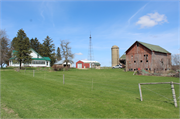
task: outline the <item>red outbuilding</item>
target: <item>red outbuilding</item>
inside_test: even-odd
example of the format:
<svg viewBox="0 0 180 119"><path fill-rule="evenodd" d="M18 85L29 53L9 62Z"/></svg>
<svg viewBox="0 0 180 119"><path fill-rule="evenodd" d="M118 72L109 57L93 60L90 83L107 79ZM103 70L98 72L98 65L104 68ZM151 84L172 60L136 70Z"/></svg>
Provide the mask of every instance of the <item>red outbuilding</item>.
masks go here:
<svg viewBox="0 0 180 119"><path fill-rule="evenodd" d="M76 68L90 68L90 62L79 60L80 61L76 62Z"/></svg>

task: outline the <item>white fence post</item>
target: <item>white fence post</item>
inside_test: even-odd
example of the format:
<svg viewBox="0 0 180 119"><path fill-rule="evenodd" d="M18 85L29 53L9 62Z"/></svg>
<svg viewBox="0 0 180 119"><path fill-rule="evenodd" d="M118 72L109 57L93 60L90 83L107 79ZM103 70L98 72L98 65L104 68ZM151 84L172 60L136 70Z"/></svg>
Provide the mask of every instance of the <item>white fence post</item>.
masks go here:
<svg viewBox="0 0 180 119"><path fill-rule="evenodd" d="M139 84L139 88L140 96L141 101L143 101L141 88L141 84Z"/></svg>
<svg viewBox="0 0 180 119"><path fill-rule="evenodd" d="M174 102L175 107L177 107L177 103L175 91L173 81L171 83L172 94Z"/></svg>
<svg viewBox="0 0 180 119"><path fill-rule="evenodd" d="M33 71L33 78L34 76L34 69Z"/></svg>
<svg viewBox="0 0 180 119"><path fill-rule="evenodd" d="M92 91L93 89L93 78L92 80Z"/></svg>
<svg viewBox="0 0 180 119"><path fill-rule="evenodd" d="M64 73L63 75L63 85L64 83Z"/></svg>

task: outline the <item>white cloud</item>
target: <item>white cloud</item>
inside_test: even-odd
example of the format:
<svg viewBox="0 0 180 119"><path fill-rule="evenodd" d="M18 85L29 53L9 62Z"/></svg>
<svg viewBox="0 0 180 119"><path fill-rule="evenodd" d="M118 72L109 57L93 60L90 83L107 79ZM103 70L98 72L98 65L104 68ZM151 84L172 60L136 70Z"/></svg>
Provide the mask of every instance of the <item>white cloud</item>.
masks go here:
<svg viewBox="0 0 180 119"><path fill-rule="evenodd" d="M155 14L151 13L148 13L150 14L143 16L138 19L140 20L136 22L136 25L141 25L141 28L148 27L152 27L156 25L161 24L165 22L169 22L167 21L167 17L163 14L160 15L158 12L153 13Z"/></svg>
<svg viewBox="0 0 180 119"><path fill-rule="evenodd" d="M75 55L84 55L81 53L75 53Z"/></svg>

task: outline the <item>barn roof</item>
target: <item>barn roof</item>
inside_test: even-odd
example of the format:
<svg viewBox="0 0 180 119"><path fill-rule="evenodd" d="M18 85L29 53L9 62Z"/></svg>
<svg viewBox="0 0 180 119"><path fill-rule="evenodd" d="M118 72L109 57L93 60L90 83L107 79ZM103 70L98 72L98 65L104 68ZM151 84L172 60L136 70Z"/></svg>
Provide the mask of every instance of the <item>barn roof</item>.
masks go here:
<svg viewBox="0 0 180 119"><path fill-rule="evenodd" d="M136 42L139 43L147 48L152 51L164 53L171 53L169 52L163 48L157 45L150 44L138 41L136 41L132 46L128 48L129 49L125 51L127 52Z"/></svg>
<svg viewBox="0 0 180 119"><path fill-rule="evenodd" d="M124 54L119 58L122 59L126 59L126 54Z"/></svg>
<svg viewBox="0 0 180 119"><path fill-rule="evenodd" d="M98 63L98 61L94 61L86 60L79 60L85 63Z"/></svg>
<svg viewBox="0 0 180 119"><path fill-rule="evenodd" d="M152 51L160 52L165 53L171 53L169 52L163 48L157 45L154 45L142 42L138 41L136 42L138 42L146 47Z"/></svg>

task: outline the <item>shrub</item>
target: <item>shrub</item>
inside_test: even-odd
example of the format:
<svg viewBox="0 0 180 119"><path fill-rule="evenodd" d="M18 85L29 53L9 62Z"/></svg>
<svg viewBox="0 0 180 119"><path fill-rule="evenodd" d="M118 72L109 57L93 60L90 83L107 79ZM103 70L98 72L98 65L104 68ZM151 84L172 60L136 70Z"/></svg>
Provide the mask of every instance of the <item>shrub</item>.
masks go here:
<svg viewBox="0 0 180 119"><path fill-rule="evenodd" d="M59 71L63 69L64 67L60 65L54 65L51 67L55 70L53 71Z"/></svg>
<svg viewBox="0 0 180 119"><path fill-rule="evenodd" d="M67 66L63 68L67 71L69 70L69 67Z"/></svg>

